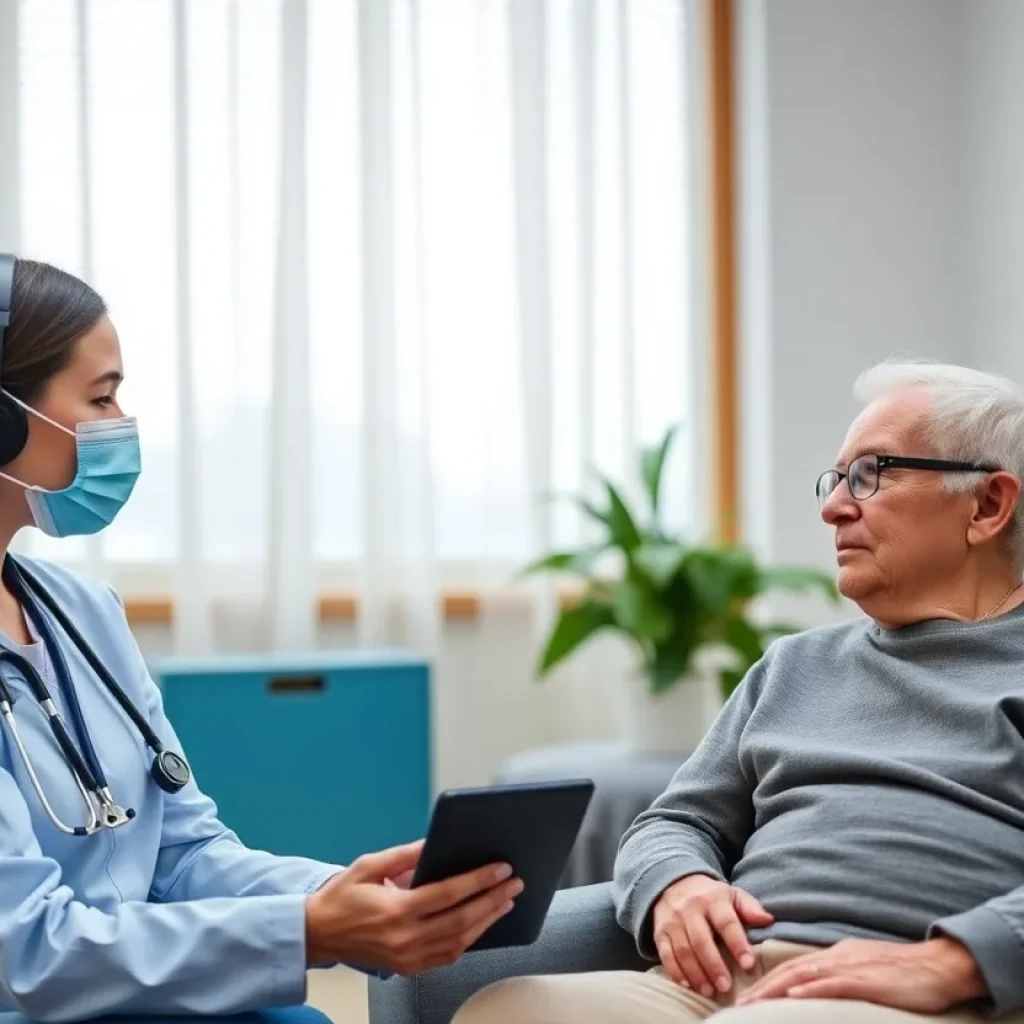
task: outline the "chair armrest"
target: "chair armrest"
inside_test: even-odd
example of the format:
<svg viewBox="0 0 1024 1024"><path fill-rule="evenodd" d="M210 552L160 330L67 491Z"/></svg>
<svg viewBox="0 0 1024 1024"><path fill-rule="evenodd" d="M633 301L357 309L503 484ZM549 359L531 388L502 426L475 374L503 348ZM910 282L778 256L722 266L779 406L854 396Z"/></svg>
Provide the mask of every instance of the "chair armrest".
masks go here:
<svg viewBox="0 0 1024 1024"><path fill-rule="evenodd" d="M516 976L613 970L643 970L653 966L641 958L631 936L617 925L610 887L607 883L557 891L538 940L529 946L469 953L452 966L434 969L411 978L369 979L369 1024L448 1024L455 1012L474 992L497 980Z"/></svg>

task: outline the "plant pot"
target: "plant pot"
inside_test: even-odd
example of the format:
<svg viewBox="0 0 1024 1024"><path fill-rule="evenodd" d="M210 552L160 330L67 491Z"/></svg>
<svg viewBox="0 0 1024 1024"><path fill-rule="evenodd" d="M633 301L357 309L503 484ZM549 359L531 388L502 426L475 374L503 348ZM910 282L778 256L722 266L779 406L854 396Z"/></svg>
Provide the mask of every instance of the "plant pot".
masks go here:
<svg viewBox="0 0 1024 1024"><path fill-rule="evenodd" d="M651 693L645 679L625 679L626 692L625 739L631 749L645 753L668 752L688 754L695 750L714 721L722 706L721 690L718 677L712 665L705 664L683 677L673 686L657 695Z"/></svg>

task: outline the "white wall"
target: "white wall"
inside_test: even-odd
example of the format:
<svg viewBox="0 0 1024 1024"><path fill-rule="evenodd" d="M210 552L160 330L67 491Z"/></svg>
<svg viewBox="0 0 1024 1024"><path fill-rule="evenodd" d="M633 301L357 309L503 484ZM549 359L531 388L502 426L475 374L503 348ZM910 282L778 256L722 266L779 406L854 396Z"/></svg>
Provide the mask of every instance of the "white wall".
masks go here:
<svg viewBox="0 0 1024 1024"><path fill-rule="evenodd" d="M1024 383L1024 120L1020 109L1024 90L1024 5L1017 0L973 0L964 38L965 132L968 273L966 279L969 313L968 341L973 360L982 368L1004 373Z"/></svg>
<svg viewBox="0 0 1024 1024"><path fill-rule="evenodd" d="M813 480L832 462L855 410L850 389L859 370L897 351L958 361L964 354L966 309L963 286L962 29L966 6L958 0L747 0L741 11L739 52L744 68L740 104L743 198L745 395L745 521L753 542L772 560L834 566L829 532L820 523L813 497Z"/></svg>

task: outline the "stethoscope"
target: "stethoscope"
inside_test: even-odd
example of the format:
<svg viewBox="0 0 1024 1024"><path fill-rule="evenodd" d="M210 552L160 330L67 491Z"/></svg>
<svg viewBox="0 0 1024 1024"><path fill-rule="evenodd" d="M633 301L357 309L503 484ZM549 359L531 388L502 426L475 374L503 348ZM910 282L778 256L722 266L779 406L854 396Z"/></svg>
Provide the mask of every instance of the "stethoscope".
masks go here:
<svg viewBox="0 0 1024 1024"><path fill-rule="evenodd" d="M68 835L89 836L104 828L117 828L135 817L135 810L121 808L114 799L89 734L67 664L52 627L39 604L43 605L60 626L139 731L154 755L150 774L157 785L168 794L180 791L190 781L190 770L182 756L164 749L157 735L52 596L34 576L8 554L0 571L4 583L19 602L43 643L82 745L81 753L76 746L54 703L40 674L28 660L16 652L0 647L0 714L10 731L16 748L43 809L56 828ZM88 811L86 826L68 826L61 821L48 801L18 731L12 709L15 702L3 678L3 664L16 666L43 709Z"/></svg>

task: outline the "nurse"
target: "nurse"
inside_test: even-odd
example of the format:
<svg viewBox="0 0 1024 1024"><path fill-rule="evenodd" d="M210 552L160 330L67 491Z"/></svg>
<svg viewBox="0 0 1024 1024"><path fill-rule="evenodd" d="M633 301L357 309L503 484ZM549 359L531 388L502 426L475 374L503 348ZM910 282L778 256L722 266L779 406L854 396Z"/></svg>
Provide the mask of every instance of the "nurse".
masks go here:
<svg viewBox="0 0 1024 1024"><path fill-rule="evenodd" d="M86 283L47 265L0 255L0 541L5 555L0 589L0 1011L19 1011L39 1021L79 1021L111 1014L220 1015L299 1005L305 1000L307 967L344 963L371 972L412 973L457 959L490 925L509 910L521 886L501 864L412 891L403 884L418 860L420 843L370 854L344 867L247 849L218 817L215 805L197 786L131 633L119 597L106 585L43 561L5 554L16 532L29 525L56 537L94 533L110 523L132 492L140 467L137 426L117 404L123 369L118 337L101 298Z"/></svg>

